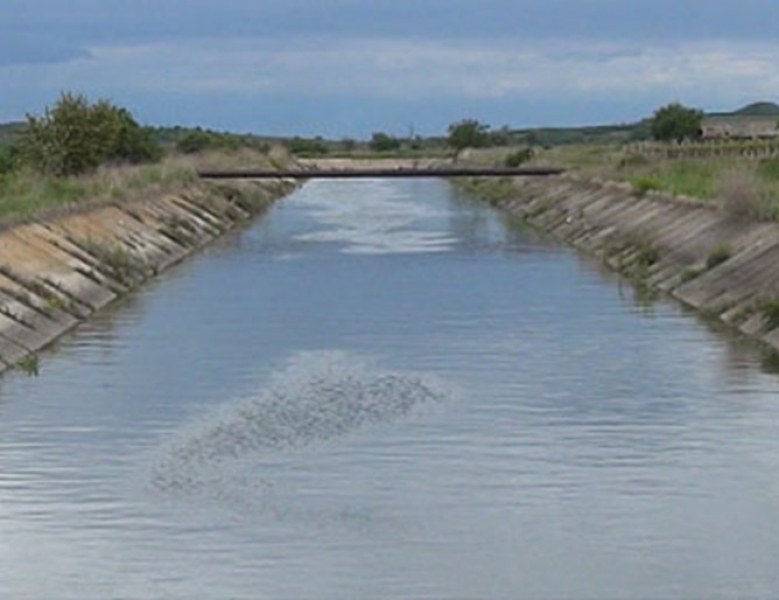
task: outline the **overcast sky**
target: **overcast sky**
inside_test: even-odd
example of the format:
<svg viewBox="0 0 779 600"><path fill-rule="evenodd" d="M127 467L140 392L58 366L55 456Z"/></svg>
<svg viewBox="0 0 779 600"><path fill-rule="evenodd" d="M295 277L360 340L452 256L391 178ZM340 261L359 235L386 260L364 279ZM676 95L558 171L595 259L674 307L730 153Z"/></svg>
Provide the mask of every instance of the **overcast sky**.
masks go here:
<svg viewBox="0 0 779 600"><path fill-rule="evenodd" d="M0 0L0 122L23 118L26 112L39 112L63 90L84 92L91 98L107 98L128 107L148 124L181 124L260 133L365 137L377 129L404 136L411 130L425 134L442 133L449 122L471 116L495 126L569 125L635 121L672 99L711 110L731 109L755 100L779 100L779 6L771 0L337 0Z"/></svg>

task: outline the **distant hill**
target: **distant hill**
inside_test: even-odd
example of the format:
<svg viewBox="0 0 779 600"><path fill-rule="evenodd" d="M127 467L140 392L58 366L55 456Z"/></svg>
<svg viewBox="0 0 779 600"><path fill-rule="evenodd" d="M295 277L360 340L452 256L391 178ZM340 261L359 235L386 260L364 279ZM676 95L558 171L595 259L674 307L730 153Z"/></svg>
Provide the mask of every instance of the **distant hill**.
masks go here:
<svg viewBox="0 0 779 600"><path fill-rule="evenodd" d="M742 116L779 116L779 104L772 102L757 102L748 105L732 113L733 115Z"/></svg>

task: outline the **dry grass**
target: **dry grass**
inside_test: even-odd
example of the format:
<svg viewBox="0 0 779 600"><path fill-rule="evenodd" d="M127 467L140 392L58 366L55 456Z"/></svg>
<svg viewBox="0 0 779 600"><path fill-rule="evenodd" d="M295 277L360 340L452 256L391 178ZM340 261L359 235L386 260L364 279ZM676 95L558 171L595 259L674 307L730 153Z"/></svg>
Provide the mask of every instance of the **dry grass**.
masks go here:
<svg viewBox="0 0 779 600"><path fill-rule="evenodd" d="M86 176L60 178L42 176L38 173L23 171L0 176L0 228L34 219L82 211L96 206L117 202L129 202L160 193L170 193L198 183L196 171L200 169L222 169L254 167L271 168L288 164L289 158L285 151L276 149L267 155L247 148L233 151L210 152L196 155L177 155L168 157L158 164L135 166L105 166Z"/></svg>
<svg viewBox="0 0 779 600"><path fill-rule="evenodd" d="M772 218L774 209L770 200L770 193L769 186L758 178L754 168L750 169L743 166L734 166L722 172L719 181L718 195L723 212L730 218L737 221L764 220Z"/></svg>

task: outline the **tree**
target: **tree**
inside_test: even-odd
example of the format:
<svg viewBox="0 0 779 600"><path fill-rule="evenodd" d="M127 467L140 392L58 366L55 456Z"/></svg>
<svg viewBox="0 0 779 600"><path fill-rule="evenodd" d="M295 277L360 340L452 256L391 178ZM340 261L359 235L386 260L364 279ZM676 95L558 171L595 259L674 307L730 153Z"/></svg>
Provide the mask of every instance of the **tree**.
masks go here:
<svg viewBox="0 0 779 600"><path fill-rule="evenodd" d="M215 143L213 135L199 128L189 131L179 138L176 143L176 149L180 152L186 154L192 154L197 153L212 147Z"/></svg>
<svg viewBox="0 0 779 600"><path fill-rule="evenodd" d="M383 132L375 132L372 136L370 144L371 149L377 152L391 151L399 149L401 146L400 140Z"/></svg>
<svg viewBox="0 0 779 600"><path fill-rule="evenodd" d="M686 107L679 103L675 102L656 110L651 121L650 129L653 138L660 141L678 141L699 136L703 114L701 110Z"/></svg>
<svg viewBox="0 0 779 600"><path fill-rule="evenodd" d="M465 119L452 124L448 128L448 145L453 148L458 152L466 148L471 147L475 148L487 146L490 140L489 130L489 126L474 119Z"/></svg>
<svg viewBox="0 0 779 600"><path fill-rule="evenodd" d="M27 115L27 127L20 140L20 151L23 160L41 172L57 176L78 175L89 171L106 162L141 162L157 160L161 157L161 150L149 131L140 127L127 110L102 100L92 105L83 95L63 93L53 107L47 108L41 117Z"/></svg>

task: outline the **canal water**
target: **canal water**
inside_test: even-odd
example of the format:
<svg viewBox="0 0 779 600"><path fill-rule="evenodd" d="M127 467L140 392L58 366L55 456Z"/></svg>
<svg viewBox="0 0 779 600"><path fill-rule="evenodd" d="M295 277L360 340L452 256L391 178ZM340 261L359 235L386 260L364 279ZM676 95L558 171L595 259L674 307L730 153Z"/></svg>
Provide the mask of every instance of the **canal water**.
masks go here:
<svg viewBox="0 0 779 600"><path fill-rule="evenodd" d="M762 370L759 349L715 330L671 302L644 303L600 267L455 191L442 180L311 182L275 207L249 229L228 237L86 324L42 356L39 378L12 371L0 378L0 597L12 599L43 599L604 598L775 597L779 592L779 378Z"/></svg>

